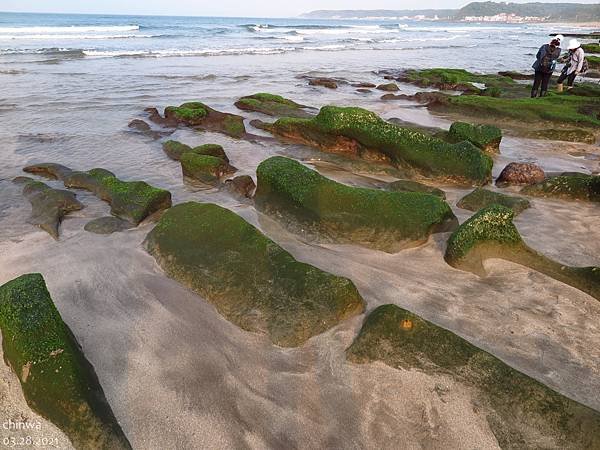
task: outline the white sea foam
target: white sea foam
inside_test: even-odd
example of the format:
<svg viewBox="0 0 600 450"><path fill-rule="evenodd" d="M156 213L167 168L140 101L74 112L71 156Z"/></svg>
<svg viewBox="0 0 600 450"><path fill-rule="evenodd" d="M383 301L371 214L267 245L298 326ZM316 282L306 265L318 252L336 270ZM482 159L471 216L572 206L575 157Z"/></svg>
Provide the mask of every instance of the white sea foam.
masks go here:
<svg viewBox="0 0 600 450"><path fill-rule="evenodd" d="M40 34L63 33L80 33L114 32L137 31L140 27L137 25L124 25L122 26L69 26L65 27L59 26L45 26L23 27L0 27L0 34Z"/></svg>
<svg viewBox="0 0 600 450"><path fill-rule="evenodd" d="M106 39L118 39L141 38L147 38L160 37L156 35L138 34L102 34L104 35L97 34L28 34L6 35L0 34L0 41L5 40L83 40Z"/></svg>

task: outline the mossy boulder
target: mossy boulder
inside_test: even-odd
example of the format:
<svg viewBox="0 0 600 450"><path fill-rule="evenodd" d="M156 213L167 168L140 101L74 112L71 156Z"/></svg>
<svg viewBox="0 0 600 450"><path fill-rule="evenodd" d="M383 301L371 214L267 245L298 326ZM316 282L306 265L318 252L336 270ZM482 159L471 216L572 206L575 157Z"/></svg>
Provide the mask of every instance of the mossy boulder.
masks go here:
<svg viewBox="0 0 600 450"><path fill-rule="evenodd" d="M464 122L454 122L449 129L449 137L457 142L464 141L468 141L487 153L491 153L495 154L500 152L500 145L502 137L502 131L498 127L490 125L477 125Z"/></svg>
<svg viewBox="0 0 600 450"><path fill-rule="evenodd" d="M86 172L74 171L67 167L51 163L46 163L24 167L25 172L38 174L61 180L66 187L88 190L103 200L108 202L111 207L111 214L137 225L148 216L171 206L171 195L169 191L154 187L143 181L123 181L119 179L110 171L100 168L92 169Z"/></svg>
<svg viewBox="0 0 600 450"><path fill-rule="evenodd" d="M569 200L581 200L593 202L600 202L600 176L580 174L553 177L549 178L539 183L524 187L521 191L522 194L539 197L559 198Z"/></svg>
<svg viewBox="0 0 600 450"><path fill-rule="evenodd" d="M517 215L526 209L530 207L530 202L526 199L519 197L511 196L481 188L477 188L467 195L460 199L457 205L460 208L472 211L477 211L489 205L496 204L504 206L513 210L516 216Z"/></svg>
<svg viewBox="0 0 600 450"><path fill-rule="evenodd" d="M346 352L349 360L358 363L380 361L392 367L405 370L415 369L430 374L450 377L455 383L469 391L477 405L476 412L489 426L498 442L500 448L511 450L541 448L582 449L600 448L600 413L557 393L541 383L509 366L498 358L476 347L461 337L395 305L383 305L371 312L365 321L358 336Z"/></svg>
<svg viewBox="0 0 600 450"><path fill-rule="evenodd" d="M267 93L259 93L240 98L234 105L242 110L259 112L271 116L305 118L312 116L305 109L306 107L291 100L285 98L281 96Z"/></svg>
<svg viewBox="0 0 600 450"><path fill-rule="evenodd" d="M217 183L221 177L227 174L234 173L236 169L221 158L209 155L200 154L190 151L183 154L180 159L183 176L208 184Z"/></svg>
<svg viewBox="0 0 600 450"><path fill-rule="evenodd" d="M172 160L180 161L183 153L190 152L202 155L208 155L220 158L229 163L229 159L221 145L217 144L204 144L199 146L193 147L174 140L170 140L163 143L163 150Z"/></svg>
<svg viewBox="0 0 600 450"><path fill-rule="evenodd" d="M407 70L399 74L398 80L404 82L411 83L421 87L434 87L443 90L456 90L470 92L479 92L480 88L476 87L473 83L484 85L488 88L509 86L516 83L511 77L494 74L476 74L462 69L432 68L434 69L412 70Z"/></svg>
<svg viewBox="0 0 600 450"><path fill-rule="evenodd" d="M171 140L167 140L169 141L164 142L162 146L164 152L169 158L174 160L179 161L183 153L191 151L192 147L177 141Z"/></svg>
<svg viewBox="0 0 600 450"><path fill-rule="evenodd" d="M225 184L228 190L233 193L242 197L247 198L252 198L255 191L256 187L255 183L251 176L247 175L240 175L242 176L237 176L231 179L226 180Z"/></svg>
<svg viewBox="0 0 600 450"><path fill-rule="evenodd" d="M258 208L285 222L289 226L337 243L353 243L391 252L426 241L431 233L453 229L456 225L456 219L449 206L443 199L429 194L414 192L388 192L380 190L353 187L338 183L325 177L294 160L282 157L272 157L262 162L257 169L257 188L254 200Z"/></svg>
<svg viewBox="0 0 600 450"><path fill-rule="evenodd" d="M465 222L450 236L445 256L446 262L453 267L483 276L486 274L483 264L484 260L491 258L504 259L530 268L578 289L600 300L600 267L569 267L552 260L530 248L525 244L513 222L514 214L513 210L504 206L493 204L479 211Z"/></svg>
<svg viewBox="0 0 600 450"><path fill-rule="evenodd" d="M391 182L386 185L386 190L397 192L417 192L430 194L445 199L446 195L444 191L440 189L425 184L410 180L396 180L398 181Z"/></svg>
<svg viewBox="0 0 600 450"><path fill-rule="evenodd" d="M600 69L600 56L589 56L589 54L586 58L588 62L590 70L591 69ZM599 49L600 51L600 47L599 45Z"/></svg>
<svg viewBox="0 0 600 450"><path fill-rule="evenodd" d="M185 125L191 127L202 130L220 132L235 138L240 138L245 136L246 132L242 116L217 111L201 102L188 102L178 106L168 106L165 110L164 114L166 122Z"/></svg>
<svg viewBox="0 0 600 450"><path fill-rule="evenodd" d="M469 142L463 142L452 144L412 129L404 128L385 121L374 113L360 108L327 106L322 108L317 116L311 119L280 119L266 128L270 131L280 137L314 146L330 152L337 152L377 161L387 161L394 165L411 169L424 176L473 185L483 185L491 179L492 159Z"/></svg>
<svg viewBox="0 0 600 450"><path fill-rule="evenodd" d="M533 184L541 182L545 179L545 173L542 168L535 164L529 163L511 162L503 169L496 181L497 186L516 185L522 185Z"/></svg>
<svg viewBox="0 0 600 450"><path fill-rule="evenodd" d="M394 92L399 91L399 87L394 83L384 83L386 84L381 84L376 87L376 89L383 91L390 92Z"/></svg>
<svg viewBox="0 0 600 450"><path fill-rule="evenodd" d="M76 198L75 194L69 191L54 189L41 182L32 179L27 177L18 177L14 181L23 186L23 193L30 203L32 207L32 211L28 222L39 227L51 235L54 239L58 239L59 235L59 226L66 214L73 211L81 210L83 206Z"/></svg>
<svg viewBox="0 0 600 450"><path fill-rule="evenodd" d="M322 78L313 78L309 80L309 85L312 86L318 86L325 87L331 89L337 89L338 87L338 81L334 79L330 78L326 78L320 77Z"/></svg>
<svg viewBox="0 0 600 450"><path fill-rule="evenodd" d="M351 281L325 272L310 265L296 261L291 255L236 214L217 205L190 202L177 205L167 211L146 238L145 246L169 276L187 286L213 304L224 317L245 330L267 334L274 344L286 347L299 346L311 337L324 332L344 320L363 312L364 301Z"/></svg>
<svg viewBox="0 0 600 450"><path fill-rule="evenodd" d="M131 449L130 445L113 414L92 366L85 357L76 339L69 328L63 321L50 296L43 278L40 274L27 274L0 286L0 325L4 360L18 376L26 400L30 408L62 430L77 449Z"/></svg>

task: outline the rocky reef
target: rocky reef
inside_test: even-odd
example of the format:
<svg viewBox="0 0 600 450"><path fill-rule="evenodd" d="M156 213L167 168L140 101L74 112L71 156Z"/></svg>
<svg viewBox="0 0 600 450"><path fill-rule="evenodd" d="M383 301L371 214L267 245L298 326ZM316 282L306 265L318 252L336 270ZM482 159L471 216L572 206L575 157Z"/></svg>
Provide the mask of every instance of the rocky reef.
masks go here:
<svg viewBox="0 0 600 450"><path fill-rule="evenodd" d="M580 174L574 174L572 175L565 175L548 178L541 182L524 187L521 191L522 194L539 197L557 198L567 200L580 200L594 202L600 202L600 176Z"/></svg>
<svg viewBox="0 0 600 450"><path fill-rule="evenodd" d="M578 289L600 300L600 267L571 267L563 265L537 252L526 245L513 223L514 213L509 207L493 204L478 212L461 225L450 237L445 255L445 259L448 264L458 269L472 272L481 276L486 275L483 263L486 259L493 258L504 259L530 268Z"/></svg>
<svg viewBox="0 0 600 450"><path fill-rule="evenodd" d="M217 205L191 202L177 205L167 211L147 237L145 243L147 249L169 276L187 286L213 304L224 317L245 330L267 334L274 344L286 347L299 346L311 337L325 331L346 319L363 312L365 303L351 281L325 272L310 265L296 261L291 255L236 214Z"/></svg>
<svg viewBox="0 0 600 450"><path fill-rule="evenodd" d="M456 383L469 389L473 394L479 413L484 417L502 449L546 448L577 449L600 447L600 413L563 396L537 381L514 369L490 354L476 347L457 335L395 305L385 305L377 308L367 317L357 337L347 351L348 360L358 363L381 361L392 367L404 370L415 369L431 374L448 376Z"/></svg>
<svg viewBox="0 0 600 450"><path fill-rule="evenodd" d="M235 104L240 110L259 112L271 116L300 118L307 118L312 115L306 111L306 106L302 105L278 95L266 93L259 93L240 98Z"/></svg>
<svg viewBox="0 0 600 450"><path fill-rule="evenodd" d="M69 191L54 189L41 182L32 179L27 177L17 177L14 182L23 186L23 193L30 203L32 207L32 212L28 222L39 227L51 235L54 239L58 239L59 235L59 226L64 216L70 212L80 210L84 207L76 198L75 194Z"/></svg>
<svg viewBox="0 0 600 450"><path fill-rule="evenodd" d="M508 76L492 74L475 74L462 69L434 68L433 69L411 70L401 71L396 78L399 81L414 84L420 87L433 87L442 90L455 90L467 92L475 92L479 93L482 89L478 88L473 83L483 85L488 89L496 89L515 84L514 80Z"/></svg>
<svg viewBox="0 0 600 450"><path fill-rule="evenodd" d="M471 185L484 185L491 179L492 159L469 142L464 141L452 144L409 128L403 128L385 121L375 114L362 108L327 106L322 108L316 117L309 119L281 118L271 125L265 125L266 129L279 137L313 146L329 152L340 153L373 161L387 162L393 165L409 169L422 176Z"/></svg>
<svg viewBox="0 0 600 450"><path fill-rule="evenodd" d="M530 202L526 199L519 197L511 196L481 188L477 188L459 200L457 206L460 208L472 211L477 211L492 204L496 204L504 206L513 210L514 214L517 215L526 209L530 207Z"/></svg>
<svg viewBox="0 0 600 450"><path fill-rule="evenodd" d="M63 321L50 296L43 278L40 274L27 274L0 286L0 325L4 360L18 376L27 404L36 412L53 423L63 431L76 449L131 449L130 445L113 414L92 366L85 357L72 332Z"/></svg>
<svg viewBox="0 0 600 450"><path fill-rule="evenodd" d="M425 242L431 233L452 230L456 225L456 219L449 206L444 200L434 195L416 192L388 192L380 190L353 187L338 183L325 177L294 160L282 157L272 157L262 162L257 168L257 188L254 200L258 208L278 218L297 231L316 235L320 238L339 243L354 243L390 252Z"/></svg>
<svg viewBox="0 0 600 450"><path fill-rule="evenodd" d="M98 197L110 204L112 214L136 225L150 215L171 206L171 192L148 185L145 181L123 181L119 179L110 171L99 168L92 169L86 172L72 170L68 167L52 163L43 163L29 166L22 169L26 172L61 180L66 187L88 190Z"/></svg>

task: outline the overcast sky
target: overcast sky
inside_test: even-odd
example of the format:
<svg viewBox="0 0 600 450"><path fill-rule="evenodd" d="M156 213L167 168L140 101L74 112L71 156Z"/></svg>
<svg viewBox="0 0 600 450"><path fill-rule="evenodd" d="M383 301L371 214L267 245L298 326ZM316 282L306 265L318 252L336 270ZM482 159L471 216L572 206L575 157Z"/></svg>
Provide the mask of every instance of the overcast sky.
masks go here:
<svg viewBox="0 0 600 450"><path fill-rule="evenodd" d="M316 9L392 9L457 8L469 2L468 0L409 0L405 1L391 0L300 0L296 1L284 0L176 0L171 2L166 0L48 0L0 0L0 11L31 12L84 13L125 14L191 15L206 16L261 17L291 17ZM598 3L598 0L579 0L578 3Z"/></svg>

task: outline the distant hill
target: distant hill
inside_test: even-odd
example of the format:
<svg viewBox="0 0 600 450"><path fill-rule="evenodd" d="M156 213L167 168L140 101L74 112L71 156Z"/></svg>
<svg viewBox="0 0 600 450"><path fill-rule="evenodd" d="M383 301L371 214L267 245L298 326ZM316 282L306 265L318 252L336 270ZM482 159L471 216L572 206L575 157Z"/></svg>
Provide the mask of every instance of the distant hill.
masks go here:
<svg viewBox="0 0 600 450"><path fill-rule="evenodd" d="M520 17L529 19L538 18L550 22L589 22L600 21L600 4L556 3L527 3L521 4L517 3L495 2L488 1L486 2L472 2L460 9L443 9L437 10L433 9L421 10L323 10L313 11L302 15L301 17L308 18L342 19L365 18L383 18L418 17L428 19L437 18L441 20L468 20L473 18L497 16L503 14L509 15L513 14Z"/></svg>

